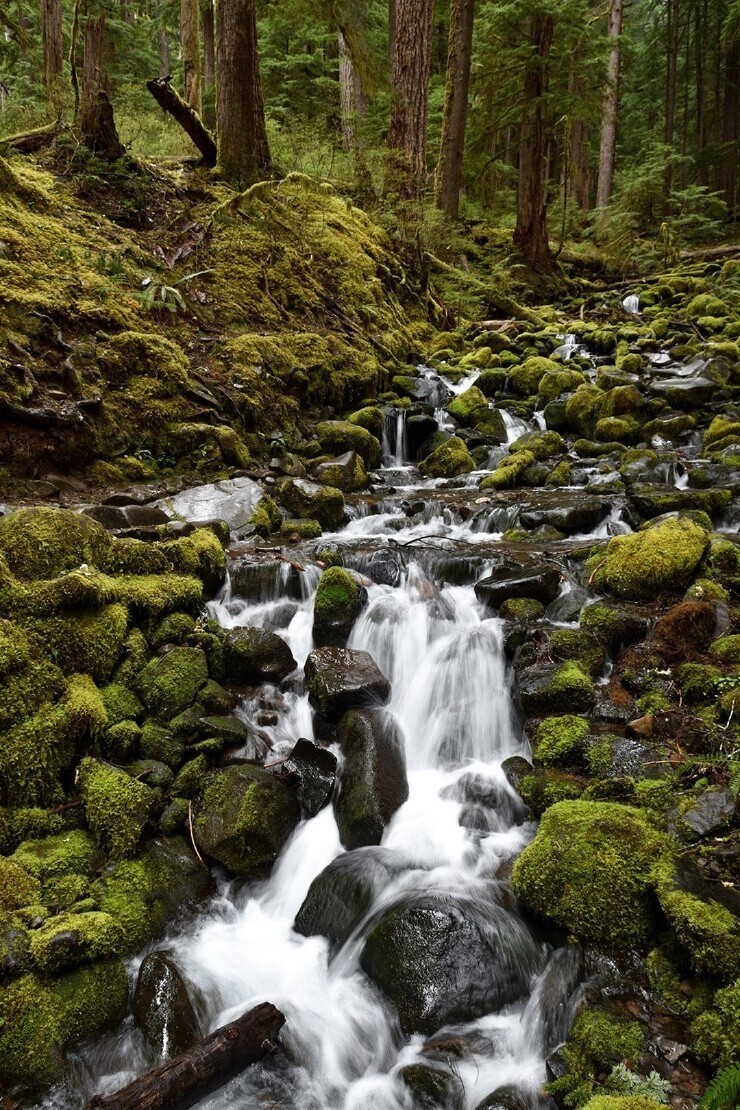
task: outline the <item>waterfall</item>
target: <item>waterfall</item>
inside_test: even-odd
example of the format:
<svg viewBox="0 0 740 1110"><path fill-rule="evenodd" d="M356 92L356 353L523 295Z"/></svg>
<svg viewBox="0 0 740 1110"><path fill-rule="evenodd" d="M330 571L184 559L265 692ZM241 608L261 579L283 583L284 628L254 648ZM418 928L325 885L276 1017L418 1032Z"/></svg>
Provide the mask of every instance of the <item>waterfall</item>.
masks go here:
<svg viewBox="0 0 740 1110"><path fill-rule="evenodd" d="M623 299L622 304L624 311L631 315L640 315L640 299L639 294L629 294Z"/></svg>
<svg viewBox="0 0 740 1110"><path fill-rule="evenodd" d="M383 465L387 467L402 467L409 462L408 456L406 426L407 410L399 409L385 414L383 427L382 448L382 457Z"/></svg>

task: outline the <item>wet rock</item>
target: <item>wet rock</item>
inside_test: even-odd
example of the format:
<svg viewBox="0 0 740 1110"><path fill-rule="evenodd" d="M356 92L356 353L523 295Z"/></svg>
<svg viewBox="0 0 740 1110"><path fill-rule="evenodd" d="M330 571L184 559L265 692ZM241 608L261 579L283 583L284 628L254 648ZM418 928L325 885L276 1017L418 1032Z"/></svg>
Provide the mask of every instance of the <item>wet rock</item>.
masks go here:
<svg viewBox="0 0 740 1110"><path fill-rule="evenodd" d="M264 682L278 684L296 668L296 663L285 640L275 633L254 627L229 629L224 635L224 664L226 681L246 684Z"/></svg>
<svg viewBox="0 0 740 1110"><path fill-rule="evenodd" d="M409 793L402 736L394 717L383 709L353 710L344 715L339 723L338 738L345 758L339 770L339 790L334 799L334 809L341 840L345 848L352 849L380 843L384 831L394 814L407 799Z"/></svg>
<svg viewBox="0 0 740 1110"><path fill-rule="evenodd" d="M378 896L396 874L406 866L399 853L380 847L366 847L344 853L331 862L313 881L294 922L294 930L303 936L324 935L337 945L342 945L362 919Z"/></svg>
<svg viewBox="0 0 740 1110"><path fill-rule="evenodd" d="M155 507L164 511L168 516L192 522L203 522L218 519L226 521L232 531L239 531L247 526L252 513L263 494L262 486L245 476L196 487L171 497L165 497L154 503Z"/></svg>
<svg viewBox="0 0 740 1110"><path fill-rule="evenodd" d="M406 436L408 452L411 458L417 458L421 448L438 430L437 422L433 416L422 413L414 413L407 418L406 425Z"/></svg>
<svg viewBox="0 0 740 1110"><path fill-rule="evenodd" d="M353 573L341 567L330 567L322 572L317 589L314 604L313 637L315 644L320 647L332 645L341 647L346 645L354 624L368 600L367 590Z"/></svg>
<svg viewBox="0 0 740 1110"><path fill-rule="evenodd" d="M314 476L320 484L338 489L345 493L349 493L366 488L368 481L367 473L362 460L356 451L348 451L326 462L320 463L313 469Z"/></svg>
<svg viewBox="0 0 740 1110"><path fill-rule="evenodd" d="M588 591L581 587L574 587L555 598L547 607L544 614L545 619L553 623L572 623L578 620L580 614L589 596Z"/></svg>
<svg viewBox="0 0 740 1110"><path fill-rule="evenodd" d="M199 1023L184 979L174 962L164 952L153 952L146 956L139 969L132 1004L134 1018L150 1049L162 1060L176 1056L186 1051L198 1041L200 1036Z"/></svg>
<svg viewBox="0 0 740 1110"><path fill-rule="evenodd" d="M690 412L710 402L718 388L717 384L707 379L699 378L685 378L675 377L652 382L648 388L650 394L668 402L672 407Z"/></svg>
<svg viewBox="0 0 740 1110"><path fill-rule="evenodd" d="M465 1089L460 1077L447 1067L415 1063L403 1067L398 1074L411 1095L413 1110L462 1110L465 1104Z"/></svg>
<svg viewBox="0 0 740 1110"><path fill-rule="evenodd" d="M394 552L386 549L381 549L373 553L370 559L368 567L368 574L378 585L398 586L401 580L403 568L400 556Z"/></svg>
<svg viewBox="0 0 740 1110"><path fill-rule="evenodd" d="M519 673L518 678L519 695L523 710L527 716L535 716L567 712L576 713L584 713L589 711L594 703L595 697L591 680L576 663L568 662L560 664L545 664L532 666Z"/></svg>
<svg viewBox="0 0 740 1110"><path fill-rule="evenodd" d="M503 761L502 765L502 769L509 783L513 789L519 792L521 782L523 778L531 773L533 769L529 761L523 757L519 756L512 756Z"/></svg>
<svg viewBox="0 0 740 1110"><path fill-rule="evenodd" d="M226 767L212 776L197 807L194 829L196 840L201 850L235 874L247 877L259 877L267 872L300 819L300 806L294 790L281 780L260 768L247 765Z"/></svg>
<svg viewBox="0 0 740 1110"><path fill-rule="evenodd" d="M648 634L648 621L638 614L622 607L602 602L598 602L583 609L580 624L582 629L590 632L612 649L622 646L626 646L644 639Z"/></svg>
<svg viewBox="0 0 740 1110"><path fill-rule="evenodd" d="M453 478L468 473L475 469L475 463L463 440L457 436L452 436L433 449L420 465L419 469L428 478Z"/></svg>
<svg viewBox="0 0 740 1110"><path fill-rule="evenodd" d="M483 927L456 907L427 898L409 906L399 906L387 912L368 934L361 959L361 966L396 1005L404 1033L432 1033L445 1023L468 1021L500 1008L523 994L527 987L530 967L524 952L503 951L499 946L502 942L484 934Z"/></svg>
<svg viewBox="0 0 740 1110"><path fill-rule="evenodd" d="M699 565L709 545L709 538L705 530L691 520L683 518L667 520L635 534L616 537L609 542L605 558L601 556L591 576L597 589L607 588L619 596L630 599L652 598L661 591L684 589Z"/></svg>
<svg viewBox="0 0 740 1110"><path fill-rule="evenodd" d="M689 808L685 809L676 823L689 839L698 839L719 834L728 828L733 821L736 805L734 796L729 789L721 787L712 787L700 794Z"/></svg>
<svg viewBox="0 0 740 1110"><path fill-rule="evenodd" d="M299 783L297 794L304 816L309 817L315 816L330 800L334 785L336 774L337 758L327 749L318 747L309 740L301 738L297 741L284 765L285 773L298 777Z"/></svg>
<svg viewBox="0 0 740 1110"><path fill-rule="evenodd" d="M341 491L333 487L320 485L303 479L287 479L280 483L279 490L280 498L285 506L295 518L317 520L323 528L334 529L340 526L344 518L344 498Z"/></svg>
<svg viewBox="0 0 740 1110"><path fill-rule="evenodd" d="M302 596L301 582L302 574L297 568L284 560L270 559L256 559L250 556L244 559L236 561L231 568L231 583L234 596L255 603L262 603L282 597L300 600Z"/></svg>
<svg viewBox="0 0 740 1110"><path fill-rule="evenodd" d="M334 420L319 423L315 429L316 436L325 452L343 453L355 450L366 466L372 469L380 463L381 446L377 438L366 428L348 421Z"/></svg>
<svg viewBox="0 0 740 1110"><path fill-rule="evenodd" d="M475 584L475 591L477 599L493 609L498 609L504 601L514 598L530 598L545 603L551 602L557 595L560 585L560 574L555 567L517 567L511 563L497 568L489 575Z"/></svg>
<svg viewBox="0 0 740 1110"><path fill-rule="evenodd" d="M539 1105L540 1099L533 1100L531 1094L526 1094L513 1085L507 1085L498 1088L475 1106L475 1110L532 1110L533 1106Z"/></svg>
<svg viewBox="0 0 740 1110"><path fill-rule="evenodd" d="M607 516L612 506L608 500L602 497L596 497L591 494L570 493L543 497L539 503L529 503L522 509L520 520L522 527L529 529L547 525L565 533L590 532Z"/></svg>
<svg viewBox="0 0 740 1110"><path fill-rule="evenodd" d="M5 979L14 978L27 969L31 962L28 931L24 928L5 922L0 925L0 982Z"/></svg>
<svg viewBox="0 0 740 1110"><path fill-rule="evenodd" d="M386 704L390 696L390 684L368 652L332 647L325 647L312 651L306 662L304 673L311 703L323 716L331 720L336 720L348 710L382 705Z"/></svg>
<svg viewBox="0 0 740 1110"><path fill-rule="evenodd" d="M465 810L482 809L491 813L494 819L494 825L485 827L499 828L499 823L505 827L521 824L527 817L528 809L517 794L508 789L509 779L506 775L506 781L473 772L466 772L454 783L442 790L440 797L460 802ZM521 759L528 773L532 769L526 760ZM506 763L517 763L520 757L513 757ZM461 816L460 823L468 826L468 821L463 821Z"/></svg>
<svg viewBox="0 0 740 1110"><path fill-rule="evenodd" d="M641 486L631 491L630 498L633 505L643 519L651 519L657 516L675 512L702 511L714 518L727 510L732 500L732 492L728 489L679 489L662 486Z"/></svg>

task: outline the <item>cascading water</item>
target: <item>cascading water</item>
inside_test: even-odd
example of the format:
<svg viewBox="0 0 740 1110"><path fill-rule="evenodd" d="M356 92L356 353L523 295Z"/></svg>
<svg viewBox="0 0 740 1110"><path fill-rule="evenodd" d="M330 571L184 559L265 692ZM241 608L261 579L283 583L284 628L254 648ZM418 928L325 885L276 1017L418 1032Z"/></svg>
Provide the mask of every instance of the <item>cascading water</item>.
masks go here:
<svg viewBox="0 0 740 1110"><path fill-rule="evenodd" d="M359 966L366 934L387 911L428 904L450 906L483 937L497 957L476 970L494 1002L474 1019L441 1023L467 1046L455 1068L460 1106L471 1108L498 1086L513 1084L534 1107L545 1076L543 1059L563 1035L551 1013L561 1014L574 985L565 990L561 953L550 956L518 914L503 874L535 832L526 810L501 769L503 759L528 752L515 718L499 620L486 617L471 586L441 586L410 560L397 587L370 585L368 605L352 631L350 646L370 652L393 685L389 711L403 731L410 795L386 829L381 848L344 854L331 805L298 826L266 883L224 885L205 916L164 944L191 986L207 1032L267 998L285 1012L284 1053L267 1065L253 1067L200 1105L211 1110L257 1105L258 1099L296 1110L409 1110L410 1096L398 1073L409 1064L429 1061L421 1035L404 1036L394 1009ZM363 853L385 851L390 878L346 941L339 949L323 937L297 935L292 924L313 879L334 860L343 857L354 867L363 867ZM309 569L286 602L289 568L259 578L252 602L238 596L239 583L251 581L237 570L209 613L225 626L256 625L279 630L301 668L312 645L312 607L319 569ZM151 1066L139 1035L129 1026L80 1054L77 1062L79 1092L112 1091ZM270 686L275 712L260 731L271 761L280 759L299 736L313 737L312 715L298 674L277 697ZM247 723L257 716L262 690L244 700L239 713ZM354 520L335 542L364 522L378 517Z"/></svg>
<svg viewBox="0 0 740 1110"><path fill-rule="evenodd" d="M386 413L384 420L382 444L382 453L383 465L391 467L403 467L408 461L408 456L406 426L407 411L403 409Z"/></svg>

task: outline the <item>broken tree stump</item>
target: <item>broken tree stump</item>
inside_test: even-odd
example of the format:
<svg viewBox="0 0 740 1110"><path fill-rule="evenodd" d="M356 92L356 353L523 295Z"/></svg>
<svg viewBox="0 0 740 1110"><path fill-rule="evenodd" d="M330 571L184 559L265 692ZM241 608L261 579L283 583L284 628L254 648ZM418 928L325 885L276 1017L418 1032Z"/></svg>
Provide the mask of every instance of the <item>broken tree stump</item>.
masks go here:
<svg viewBox="0 0 740 1110"><path fill-rule="evenodd" d="M285 1021L284 1015L271 1003L263 1003L233 1022L217 1030L191 1049L136 1080L112 1095L95 1097L90 1101L88 1110L185 1110L224 1085L250 1065L277 1051L276 1039Z"/></svg>
<svg viewBox="0 0 740 1110"><path fill-rule="evenodd" d="M167 78L157 78L147 82L146 87L158 104L176 120L188 135L201 154L204 164L214 166L217 160L217 150L216 143L197 113L174 89Z"/></svg>

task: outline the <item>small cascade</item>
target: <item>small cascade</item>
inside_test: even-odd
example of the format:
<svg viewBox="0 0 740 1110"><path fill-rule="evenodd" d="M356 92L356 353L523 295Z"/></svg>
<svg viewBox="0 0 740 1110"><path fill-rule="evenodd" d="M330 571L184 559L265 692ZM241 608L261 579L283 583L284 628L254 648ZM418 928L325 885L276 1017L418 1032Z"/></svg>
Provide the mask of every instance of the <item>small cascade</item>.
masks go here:
<svg viewBox="0 0 740 1110"><path fill-rule="evenodd" d="M500 409L504 421L507 432L507 444L513 443L524 434L532 430L532 426L528 422L521 418L510 413L504 409Z"/></svg>
<svg viewBox="0 0 740 1110"><path fill-rule="evenodd" d="M640 298L639 294L629 294L623 299L622 304L623 309L630 315L638 316L641 314L640 309Z"/></svg>
<svg viewBox="0 0 740 1110"><path fill-rule="evenodd" d="M409 461L408 456L406 423L408 412L404 409L387 411L384 418L382 445L382 462L384 467L404 467Z"/></svg>

